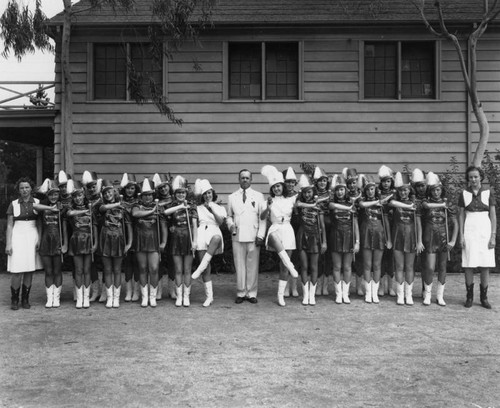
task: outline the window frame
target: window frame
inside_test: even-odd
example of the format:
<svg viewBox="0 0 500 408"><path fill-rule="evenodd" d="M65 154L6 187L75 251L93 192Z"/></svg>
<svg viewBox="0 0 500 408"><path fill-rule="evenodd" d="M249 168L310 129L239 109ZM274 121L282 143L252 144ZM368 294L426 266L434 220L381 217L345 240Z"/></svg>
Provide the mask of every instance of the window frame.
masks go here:
<svg viewBox="0 0 500 408"><path fill-rule="evenodd" d="M130 98L129 85L129 76L127 70L126 77L126 99L95 99L94 67L95 57L95 45L112 44L120 45L122 43L108 40L103 40L101 41L87 42L87 102L92 103L107 103L111 102L118 103L135 103L135 101ZM164 52L162 59L162 70L161 74L163 95L168 96L168 58L166 58ZM125 41L127 56L131 56L131 44L142 43L147 43L147 41ZM150 103L153 101L148 98L146 103ZM166 46L164 43L164 50Z"/></svg>
<svg viewBox="0 0 500 408"><path fill-rule="evenodd" d="M266 102L271 103L295 103L304 101L304 76L303 72L304 60L304 41L291 39L269 40L243 40L223 41L223 102L235 102L262 103ZM237 43L260 44L261 48L261 87L262 93L260 99L242 98L229 98L229 78L230 74L229 59L229 43ZM278 98L266 99L266 43L296 43L298 55L297 90L297 99L284 99Z"/></svg>
<svg viewBox="0 0 500 408"><path fill-rule="evenodd" d="M441 55L441 41L434 39L384 39L382 40L376 39L359 40L359 70L358 74L359 82L359 102L407 102L432 102L441 100ZM434 97L430 98L402 98L402 70L401 72L402 43L413 43L424 43L422 42L434 43ZM396 93L396 97L392 98L365 98L365 43L377 43L391 43L396 44L397 56L397 75L396 82L397 88Z"/></svg>

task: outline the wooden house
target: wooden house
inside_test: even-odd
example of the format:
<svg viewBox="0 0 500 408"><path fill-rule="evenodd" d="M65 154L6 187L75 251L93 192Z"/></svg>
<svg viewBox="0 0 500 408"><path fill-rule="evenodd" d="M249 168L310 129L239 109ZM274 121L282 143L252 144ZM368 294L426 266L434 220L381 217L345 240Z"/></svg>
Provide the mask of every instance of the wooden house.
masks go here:
<svg viewBox="0 0 500 408"><path fill-rule="evenodd" d="M469 162L478 136L478 129L468 101L456 51L450 42L432 36L425 27L417 10L410 0L218 0L213 16L214 27L201 33L201 46L186 44L155 72L175 112L184 122L181 127L169 122L150 102L140 106L129 99L125 57L141 60L145 69L149 69L151 57L143 53L146 36L140 34L152 23L149 0L138 0L134 10L128 14L106 10L80 12L73 22L70 58L74 84L72 157L75 175L93 169L102 178L120 179L122 172L135 173L138 178L160 172L185 175L191 183L198 177L208 178L223 198L237 187L237 172L243 168L252 169L258 190L267 191L263 177L258 174L263 164L273 164L282 169L292 165L298 174L301 161L315 163L332 175L349 165L364 173L376 173L382 163L397 171L405 165L438 172L444 171L454 156L463 167ZM494 151L500 142L500 23L492 23L478 44L478 87L491 128L489 149ZM444 0L446 20L453 31L460 31L480 20L482 1ZM65 141L56 117L55 136L56 170L60 168L60 150ZM50 20L55 31L62 25L62 15ZM88 6L85 0L75 6L84 9ZM436 13L431 10L429 17L435 22ZM56 79L60 74L60 65L56 64Z"/></svg>

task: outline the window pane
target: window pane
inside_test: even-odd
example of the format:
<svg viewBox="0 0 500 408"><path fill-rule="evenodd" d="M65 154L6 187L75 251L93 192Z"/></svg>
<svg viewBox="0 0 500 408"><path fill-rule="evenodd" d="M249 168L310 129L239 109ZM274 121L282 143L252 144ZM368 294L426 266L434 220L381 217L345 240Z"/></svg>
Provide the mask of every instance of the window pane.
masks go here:
<svg viewBox="0 0 500 408"><path fill-rule="evenodd" d="M365 98L396 98L397 70L397 60L396 43L388 42L370 43L366 42L364 50L364 90Z"/></svg>
<svg viewBox="0 0 500 408"><path fill-rule="evenodd" d="M248 99L261 99L261 43L230 43L228 48L229 58L229 82L230 86L229 93L229 98Z"/></svg>
<svg viewBox="0 0 500 408"><path fill-rule="evenodd" d="M137 79L141 96L151 100L150 80L153 80L160 91L162 90L162 61L158 61L153 58L149 43L134 43L130 45L131 61L135 70L139 75L135 78Z"/></svg>
<svg viewBox="0 0 500 408"><path fill-rule="evenodd" d="M434 57L435 55L434 42L406 42L402 44L402 59L401 63L402 77L402 98L435 98L435 77L434 68L435 64Z"/></svg>
<svg viewBox="0 0 500 408"><path fill-rule="evenodd" d="M95 99L117 99L122 100L126 99L125 84L126 82L125 75L120 74L126 72L126 62L124 45L120 44L94 44L94 95Z"/></svg>
<svg viewBox="0 0 500 408"><path fill-rule="evenodd" d="M276 43L266 43L266 99L298 99L298 43Z"/></svg>

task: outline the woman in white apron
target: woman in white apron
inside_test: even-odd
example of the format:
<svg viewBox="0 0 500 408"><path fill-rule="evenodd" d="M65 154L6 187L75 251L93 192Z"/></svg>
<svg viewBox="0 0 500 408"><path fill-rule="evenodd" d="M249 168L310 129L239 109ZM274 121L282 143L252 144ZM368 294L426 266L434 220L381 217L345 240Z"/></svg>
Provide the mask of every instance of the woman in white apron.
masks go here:
<svg viewBox="0 0 500 408"><path fill-rule="evenodd" d="M19 199L12 201L9 206L7 212L6 253L8 256L7 271L11 273L11 310L18 310L19 306L19 297L22 282L21 306L26 309L30 309L29 296L31 288L33 271L42 269L41 259L38 253L39 245L39 238L41 235L41 224L37 213L33 208L33 204L38 204L39 200L32 197L33 182L27 177L22 177L16 183L15 188L19 193Z"/></svg>

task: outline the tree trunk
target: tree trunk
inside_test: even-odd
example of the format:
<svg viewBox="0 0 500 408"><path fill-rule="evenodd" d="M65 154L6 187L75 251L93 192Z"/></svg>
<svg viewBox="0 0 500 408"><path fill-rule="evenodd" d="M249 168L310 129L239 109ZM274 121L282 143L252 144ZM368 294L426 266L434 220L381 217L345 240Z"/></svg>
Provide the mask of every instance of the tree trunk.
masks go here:
<svg viewBox="0 0 500 408"><path fill-rule="evenodd" d="M485 114L483 110L482 106L473 103L472 105L474 113L478 123L480 134L478 144L475 151L472 162L474 166L480 167L486 148L489 138L489 124Z"/></svg>
<svg viewBox="0 0 500 408"><path fill-rule="evenodd" d="M73 175L73 148L72 117L72 80L70 66L70 47L71 25L71 0L63 0L64 4L64 18L61 51L61 65L62 69L61 82L61 144L60 149L61 159L60 161L62 169L67 173Z"/></svg>

